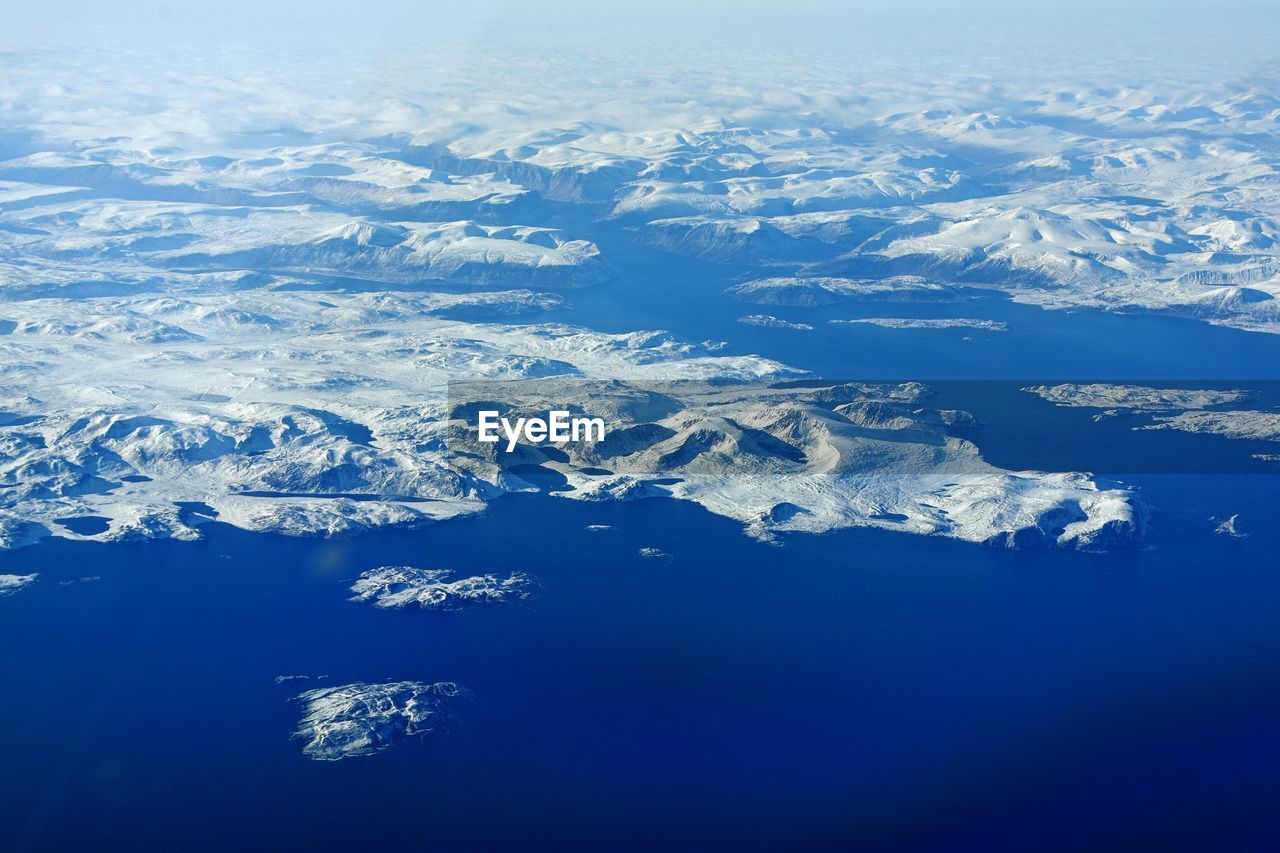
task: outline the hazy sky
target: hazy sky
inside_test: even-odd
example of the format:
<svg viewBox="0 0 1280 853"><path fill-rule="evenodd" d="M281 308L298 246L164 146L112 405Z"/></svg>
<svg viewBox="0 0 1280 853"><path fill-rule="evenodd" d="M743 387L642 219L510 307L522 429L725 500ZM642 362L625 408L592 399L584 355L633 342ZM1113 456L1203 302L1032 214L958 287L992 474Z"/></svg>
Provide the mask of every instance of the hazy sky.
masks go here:
<svg viewBox="0 0 1280 853"><path fill-rule="evenodd" d="M11 51L50 45L152 45L159 49L234 40L282 50L340 46L366 52L367 61L376 61L379 49L400 52L443 44L480 50L511 39L533 47L573 44L586 35L596 45L614 43L634 50L649 44L703 45L718 50L734 47L830 51L883 49L921 53L941 50L979 60L993 53L1022 60L1028 67L1054 60L1085 62L1120 54L1182 66L1233 64L1245 72L1277 64L1275 46L1280 35L1280 4L1263 0L1229 0L1207 3L1184 0L1071 0L1067 2L913 0L865 0L849 2L760 2L756 0L681 2L507 2L429 3L395 0L370 6L342 1L181 3L150 0L114 3L54 1L9 5L0 45Z"/></svg>

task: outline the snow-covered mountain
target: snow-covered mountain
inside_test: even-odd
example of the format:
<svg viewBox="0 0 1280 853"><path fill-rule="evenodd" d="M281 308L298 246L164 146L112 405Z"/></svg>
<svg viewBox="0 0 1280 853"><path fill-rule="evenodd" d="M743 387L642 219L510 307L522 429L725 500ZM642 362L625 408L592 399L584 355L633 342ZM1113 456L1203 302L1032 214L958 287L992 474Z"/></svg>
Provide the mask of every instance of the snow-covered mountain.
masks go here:
<svg viewBox="0 0 1280 853"><path fill-rule="evenodd" d="M478 511L501 485L449 464L444 451L445 382L475 378L758 379L795 375L784 362L658 331L685 317L637 327L611 314L611 287L643 288L655 273L629 266L639 251L734 272L709 298L790 309L879 302L946 305L985 290L1047 308L1166 313L1253 331L1280 334L1280 103L1243 58L1191 76L1185 59L1132 71L1105 54L1052 53L1033 64L1005 52L939 75L946 53L919 49L908 64L891 41L845 45L792 43L780 28L776 51L726 39L687 51L672 38L566 43L548 23L528 25L547 39L497 21L483 51L458 51L399 37L377 42L384 65L369 66L368 21L351 21L349 37L319 44L252 35L166 42L114 30L27 43L17 23L0 43L0 485L0 545L13 546L41 536L190 536L210 517L251 529L318 534ZM743 465L743 435L775 437L748 453L763 478L792 463L769 412L749 408L707 421L669 416L667 439L625 458L630 478L685 477L675 492L762 529L820 529L878 519L906 529L990 540L1044 527L1053 541L1085 540L1041 519L1060 508L1095 534L1132 508L1079 474L1057 479L985 469L978 492L957 484L940 493L866 497L833 484L764 502L749 475L713 475L699 466L719 452ZM852 448L886 466L902 441L849 442L850 430L880 430L834 408L786 409L808 432L800 452L847 460ZM859 322L892 328L1004 330L1003 323L972 316L922 320L887 311ZM817 323L737 308L739 330L813 333Z"/></svg>
<svg viewBox="0 0 1280 853"><path fill-rule="evenodd" d="M952 426L970 419L965 412L927 408L928 388L918 383L892 384L858 383L796 387L776 384L707 382L587 382L550 379L523 383L464 382L451 385L449 459L453 466L498 489L520 488L529 470L564 477L556 493L579 500L625 499L668 493L742 522L750 533L767 539L782 531L822 532L846 526L868 526L1014 547L1055 546L1093 551L1130 547L1142 541L1143 507L1130 490L1101 486L1085 475L1005 471L985 463L974 444L951 433ZM473 412L479 405L498 405L508 417L543 413L568 398L608 424L610 432L601 441L522 446L511 452L477 441Z"/></svg>

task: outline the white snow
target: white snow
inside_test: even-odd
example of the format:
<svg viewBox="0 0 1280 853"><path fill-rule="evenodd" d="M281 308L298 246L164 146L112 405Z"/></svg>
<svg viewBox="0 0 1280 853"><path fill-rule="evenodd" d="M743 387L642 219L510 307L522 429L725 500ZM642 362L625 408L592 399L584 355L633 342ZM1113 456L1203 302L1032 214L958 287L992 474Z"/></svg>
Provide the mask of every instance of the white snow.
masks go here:
<svg viewBox="0 0 1280 853"><path fill-rule="evenodd" d="M303 704L304 714L294 737L305 741L303 752L312 759L331 761L352 757L372 755L407 737L426 735L449 723L454 716L458 706L468 698L468 691L451 682L426 683L411 681L375 684L360 682L305 691L296 698Z"/></svg>
<svg viewBox="0 0 1280 853"><path fill-rule="evenodd" d="M971 318L943 318L929 319L874 317L872 318L844 319L831 320L830 323L838 325L867 324L893 329L968 329L997 332L1009 331L1006 322Z"/></svg>
<svg viewBox="0 0 1280 853"><path fill-rule="evenodd" d="M453 463L497 488L529 488L516 472L519 465L536 464L564 475L571 489L554 492L559 497L583 500L614 500L665 494L696 502L712 512L742 521L748 533L767 539L782 531L821 532L848 526L867 526L1013 547L1052 546L1090 550L1130 547L1141 542L1144 509L1131 490L1102 487L1084 474L1002 470L986 463L973 443L949 434L948 425L961 417L957 412L931 410L918 404L929 391L922 385L822 385L793 389L758 384L656 383L566 383L550 380L513 386L482 382L453 386L454 420L449 446ZM603 442L557 444L558 455L548 457L532 446L503 457L475 440L475 424L466 421L467 400L500 400L512 411L537 411L571 393L581 406L610 425Z"/></svg>
<svg viewBox="0 0 1280 853"><path fill-rule="evenodd" d="M1171 429L1185 432L1211 434L1229 438L1270 441L1280 441L1280 412L1246 411L1189 411L1175 415L1158 417L1155 423L1138 427L1147 430Z"/></svg>
<svg viewBox="0 0 1280 853"><path fill-rule="evenodd" d="M38 577L38 572L26 575L6 574L0 574L0 598L9 595L35 582Z"/></svg>
<svg viewBox="0 0 1280 853"><path fill-rule="evenodd" d="M1220 520L1217 518L1209 518L1210 523L1215 525L1215 533L1220 535L1238 539L1247 538L1249 534L1244 530L1239 518L1238 514L1234 514L1224 520Z"/></svg>
<svg viewBox="0 0 1280 853"><path fill-rule="evenodd" d="M377 608L398 609L413 605L429 610L453 610L479 604L491 604L528 598L538 584L528 573L516 572L503 576L488 574L451 579L454 573L447 570L424 569L408 566L385 566L363 572L351 587L352 601L373 602Z"/></svg>
<svg viewBox="0 0 1280 853"><path fill-rule="evenodd" d="M4 306L16 329L0 339L0 361L12 424L0 431L0 546L14 547L45 535L74 536L54 520L93 514L111 519L110 529L92 538L111 540L136 537L197 537L196 520L182 516L175 501L202 501L217 512L217 520L252 530L301 535L329 535L391 524L414 524L479 511L488 495L442 461L445 384L453 378L606 377L761 377L789 375L783 365L753 356L721 357L657 331L607 334L561 325L474 324L437 318L442 297L435 294L244 292L236 294L25 300ZM483 303L525 305L534 297L526 291L487 294Z"/></svg>
<svg viewBox="0 0 1280 853"><path fill-rule="evenodd" d="M1081 384L1063 383L1051 386L1044 385L1028 387L1023 389L1059 406L1088 408L1133 410L1144 412L1188 410L1246 401L1252 397L1252 392L1246 390L1228 389L1182 389L1135 385L1131 384L1093 383Z"/></svg>
<svg viewBox="0 0 1280 853"><path fill-rule="evenodd" d="M1267 29L1229 20L1230 51L1169 46L1143 64L1131 62L1121 25L1043 46L1031 64L1019 50L952 51L956 33L889 32L870 19L802 38L772 30L767 52L718 28L712 40L653 16L621 41L574 40L552 12L485 22L486 51L420 44L443 27L398 25L394 38L356 16L337 39L262 40L264 28L215 39L222 15L193 31L89 24L29 29L34 7L0 33L6 72L0 83L0 374L0 548L70 533L55 519L98 514L111 522L98 539L196 535L207 517L178 511L174 501L206 502L220 521L254 530L323 535L477 512L506 486L449 465L444 450L445 382L461 378L782 378L786 365L645 329L620 329L583 310L569 324L538 317L598 288L646 286L626 265L628 242L721 265L738 282L726 297L757 305L811 306L873 302L961 302L980 289L1042 307L1171 314L1258 332L1280 332L1280 103L1267 86ZM766 453L730 478L703 473L669 490L767 531L869 523L978 539L1021 534L1054 507L1069 509L1042 530L1053 541L1123 525L1129 501L1079 475L969 470L969 479L906 486L833 470L780 479ZM834 439L796 442L823 460L845 459L843 415L797 412ZM995 332L996 322L963 317L923 323L890 313L867 321L897 329L956 325ZM1238 418L1165 423L1270 436L1266 418ZM735 443L739 426L673 423L681 438ZM616 496L647 488L586 475L580 492ZM811 323L751 313L746 322L796 330ZM964 9L952 22L972 35L975 20L1020 28ZM862 450L883 465L896 454L889 441Z"/></svg>
<svg viewBox="0 0 1280 853"><path fill-rule="evenodd" d="M812 331L814 327L810 324L788 321L771 315L753 314L738 318L738 322L749 325L767 328L787 329L797 331Z"/></svg>

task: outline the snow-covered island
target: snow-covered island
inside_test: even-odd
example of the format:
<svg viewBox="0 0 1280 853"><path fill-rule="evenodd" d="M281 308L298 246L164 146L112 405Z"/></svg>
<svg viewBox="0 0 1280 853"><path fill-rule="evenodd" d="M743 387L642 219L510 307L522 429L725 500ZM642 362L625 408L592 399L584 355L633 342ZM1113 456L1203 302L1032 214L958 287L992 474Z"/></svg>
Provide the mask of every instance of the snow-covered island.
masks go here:
<svg viewBox="0 0 1280 853"><path fill-rule="evenodd" d="M810 324L788 321L771 315L761 314L752 314L738 318L738 322L749 325L767 328L787 329L798 331L812 331L814 327Z"/></svg>
<svg viewBox="0 0 1280 853"><path fill-rule="evenodd" d="M1124 384L1093 383L1027 387L1023 389L1059 406L1103 409L1108 413L1123 412L1155 415L1151 422L1134 426L1135 430L1173 430L1190 433L1210 434L1235 439L1280 441L1280 412L1248 409L1225 408L1254 400L1255 392L1245 389L1183 389Z"/></svg>
<svg viewBox="0 0 1280 853"><path fill-rule="evenodd" d="M1063 384L1031 386L1022 389L1058 406L1070 407L1125 410L1140 412L1162 412L1195 409L1244 402L1252 398L1252 392L1240 389L1180 389L1129 384L1099 383Z"/></svg>
<svg viewBox="0 0 1280 853"><path fill-rule="evenodd" d="M426 735L453 722L459 710L470 698L469 691L451 682L424 683L412 681L373 684L361 682L309 690L296 697L303 706L303 715L294 737L304 741L303 753L314 760L333 761L351 757L372 755L405 738Z"/></svg>
<svg viewBox="0 0 1280 853"><path fill-rule="evenodd" d="M30 585L36 581L38 577L38 573L26 574L28 575L4 574L0 574L0 597L10 595Z"/></svg>
<svg viewBox="0 0 1280 853"><path fill-rule="evenodd" d="M1229 438L1280 442L1280 412L1247 411L1189 411L1170 416L1158 417L1155 423L1139 427L1148 430L1170 429L1185 432L1217 435Z"/></svg>
<svg viewBox="0 0 1280 853"><path fill-rule="evenodd" d="M843 325L866 324L892 329L965 329L996 332L1008 332L1008 325L1001 321L970 318L898 318L876 317L874 318L842 319L828 321L834 325Z"/></svg>
<svg viewBox="0 0 1280 853"><path fill-rule="evenodd" d="M527 573L515 572L503 577L492 573L453 579L454 573L446 570L434 570L405 566L383 566L363 573L351 586L352 601L371 602L378 608L399 609L414 605L426 610L454 610L481 604L493 604L529 598L538 587L537 581Z"/></svg>

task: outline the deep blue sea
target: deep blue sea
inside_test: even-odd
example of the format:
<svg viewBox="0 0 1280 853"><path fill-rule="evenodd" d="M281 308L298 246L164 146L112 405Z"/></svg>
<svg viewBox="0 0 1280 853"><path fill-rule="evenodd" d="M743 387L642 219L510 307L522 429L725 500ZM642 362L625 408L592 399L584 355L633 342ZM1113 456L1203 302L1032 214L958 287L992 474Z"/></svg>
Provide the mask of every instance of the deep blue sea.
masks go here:
<svg viewBox="0 0 1280 853"><path fill-rule="evenodd" d="M424 848L681 845L786 846L802 843L924 845L950 849L1271 841L1277 839L1280 743L1280 585L1275 477L1155 478L1142 484L1157 510L1152 549L1111 555L999 550L925 537L856 530L762 544L743 536L735 523L671 499L594 505L532 494L502 498L481 518L335 541L295 540L210 525L204 542L104 545L53 541L3 557L4 568L41 572L40 582L1 602L6 636L0 716L0 826L15 849L158 846L174 849ZM316 763L290 737L301 711L291 697L313 685L398 679L457 680L479 697L462 730L402 741L375 757ZM347 601L347 579L388 562L479 571L528 570L542 580L542 594L525 604L460 612L386 611ZM1204 516L1230 510L1251 521L1248 539L1217 537ZM641 546L665 549L670 561L639 557ZM274 683L286 673L327 679Z"/></svg>
<svg viewBox="0 0 1280 853"><path fill-rule="evenodd" d="M519 849L644 847L1006 849L1262 848L1280 845L1280 617L1280 476L1184 472L1233 470L1242 450L1219 438L1132 432L1014 392L973 400L985 422L973 436L994 463L1016 467L1091 465L1137 486L1153 509L1148 549L1110 554L1000 550L952 541L868 530L789 536L773 546L744 537L738 524L674 499L591 505L544 494L503 497L478 518L328 541L256 535L209 523L204 541L106 545L56 540L0 555L0 573L40 573L40 582L0 601L5 651L0 657L0 846L12 849ZM820 374L845 377L1193 378L1276 377L1280 340L1177 320L1048 312L991 300L942 313L1010 320L1009 334L819 326L811 335L737 325L714 280L704 301L693 273L663 285L683 316L703 318L681 336L733 334L733 350L762 353ZM291 737L302 711L292 697L313 686L398 679L458 681L478 697L461 730L401 741L375 757L312 762ZM359 572L390 563L475 573L530 571L543 590L526 603L456 612L385 611L346 600ZM1217 536L1210 518L1239 514L1249 538ZM1026 438L1046 412L1058 418L1054 443ZM873 316L908 316L884 304L860 309ZM641 328L639 297L622 327ZM1138 441L1165 442L1144 462ZM645 546L669 552L669 561L640 557Z"/></svg>

